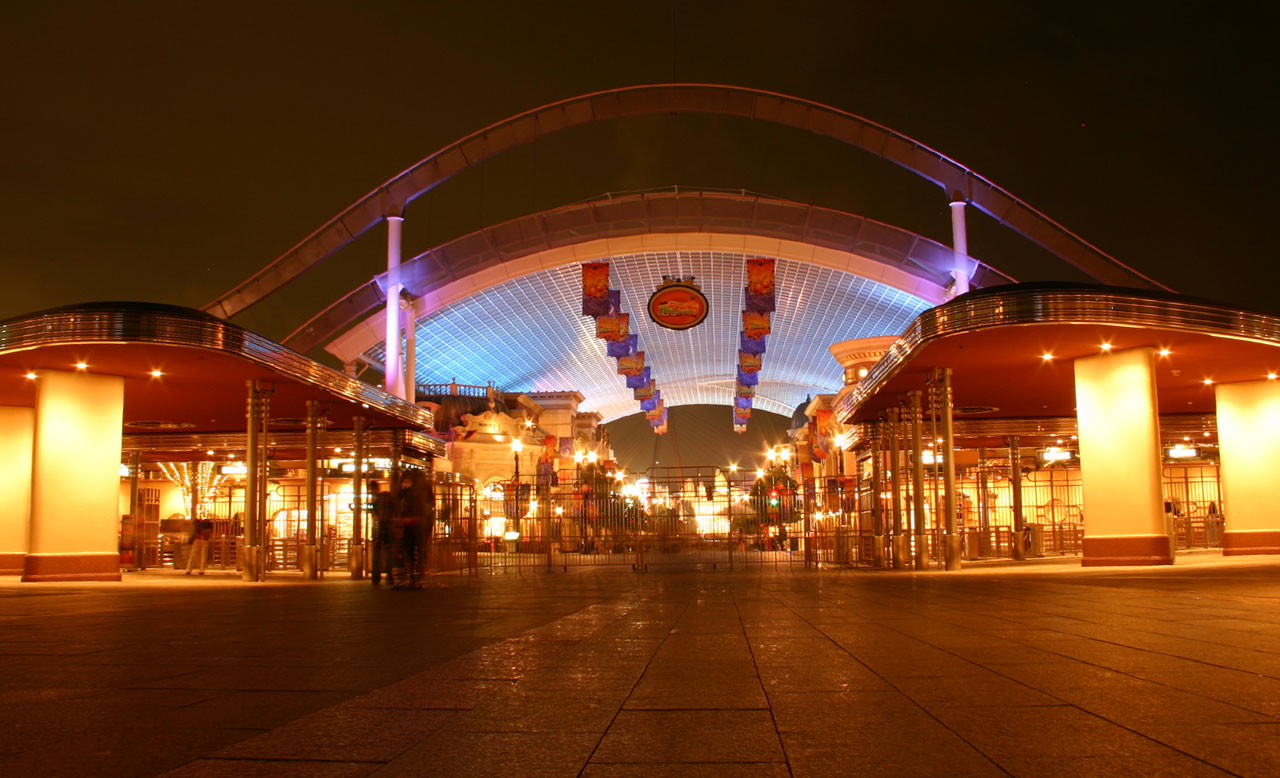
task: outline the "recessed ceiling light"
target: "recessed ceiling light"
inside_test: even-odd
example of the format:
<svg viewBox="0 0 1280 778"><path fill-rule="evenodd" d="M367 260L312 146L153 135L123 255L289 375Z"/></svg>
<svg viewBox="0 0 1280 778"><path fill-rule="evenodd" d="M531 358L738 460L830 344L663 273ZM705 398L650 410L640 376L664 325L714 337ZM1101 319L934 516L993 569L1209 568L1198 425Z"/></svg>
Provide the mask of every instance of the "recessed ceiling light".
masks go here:
<svg viewBox="0 0 1280 778"><path fill-rule="evenodd" d="M32 372L28 372L25 374L25 378L30 379L36 379L38 377L36 373Z"/></svg>
<svg viewBox="0 0 1280 778"><path fill-rule="evenodd" d="M84 362L76 362L75 367L79 370L84 370L88 368L88 364Z"/></svg>
<svg viewBox="0 0 1280 778"><path fill-rule="evenodd" d="M158 369L154 369L150 371L150 375L154 378L158 378L162 376L163 372Z"/></svg>
<svg viewBox="0 0 1280 778"><path fill-rule="evenodd" d="M1269 372L1266 376L1268 380L1274 380L1277 378L1277 374L1273 372Z"/></svg>
<svg viewBox="0 0 1280 778"><path fill-rule="evenodd" d="M1206 437L1210 436L1210 432L1206 431L1204 433L1203 431L1203 436Z"/></svg>
<svg viewBox="0 0 1280 778"><path fill-rule="evenodd" d="M1206 385L1210 385L1214 383L1212 379L1210 378L1205 378L1202 382Z"/></svg>
<svg viewBox="0 0 1280 778"><path fill-rule="evenodd" d="M1100 347L1103 352L1108 351L1112 349L1112 344L1108 342L1103 342Z"/></svg>
<svg viewBox="0 0 1280 778"><path fill-rule="evenodd" d="M216 451L212 450L206 450L206 454L209 455L214 455Z"/></svg>
<svg viewBox="0 0 1280 778"><path fill-rule="evenodd" d="M1159 356L1168 356L1172 353L1168 348L1163 348L1158 351Z"/></svg>
<svg viewBox="0 0 1280 778"><path fill-rule="evenodd" d="M1054 358L1053 354L1049 353L1045 352L1047 353L1042 354L1042 359L1046 361L1052 360Z"/></svg>

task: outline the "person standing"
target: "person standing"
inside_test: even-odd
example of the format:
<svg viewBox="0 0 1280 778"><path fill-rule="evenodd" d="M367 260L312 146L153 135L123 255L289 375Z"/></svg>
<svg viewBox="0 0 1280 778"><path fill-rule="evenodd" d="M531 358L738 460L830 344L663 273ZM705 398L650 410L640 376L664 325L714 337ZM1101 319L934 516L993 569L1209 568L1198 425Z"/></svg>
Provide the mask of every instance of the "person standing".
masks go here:
<svg viewBox="0 0 1280 778"><path fill-rule="evenodd" d="M372 586L379 587L384 573L390 586L394 584L392 565L393 516L395 504L389 492L379 483L373 482L371 486L374 496L372 508L372 515L374 520L373 531L372 566Z"/></svg>
<svg viewBox="0 0 1280 778"><path fill-rule="evenodd" d="M434 511L434 491L427 474L422 471L413 471L405 480L401 487L399 518L401 523L404 570L409 579L408 585L412 588L420 588L420 581L425 562L424 558L425 544L429 537Z"/></svg>
<svg viewBox="0 0 1280 778"><path fill-rule="evenodd" d="M204 575L207 561L209 543L212 538L213 528L213 523L208 520L198 519L193 522L192 546L188 557L185 575L191 575L198 558L198 575Z"/></svg>

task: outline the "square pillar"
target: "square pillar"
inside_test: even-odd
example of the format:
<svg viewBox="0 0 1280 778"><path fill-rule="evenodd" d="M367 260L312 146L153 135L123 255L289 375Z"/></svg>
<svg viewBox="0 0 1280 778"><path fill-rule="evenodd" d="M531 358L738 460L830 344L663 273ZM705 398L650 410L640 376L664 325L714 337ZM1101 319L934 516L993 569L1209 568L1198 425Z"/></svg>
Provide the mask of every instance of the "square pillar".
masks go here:
<svg viewBox="0 0 1280 778"><path fill-rule="evenodd" d="M28 548L30 517L32 461L35 411L31 408L17 407L0 407L0 575L20 575L23 571L23 564Z"/></svg>
<svg viewBox="0 0 1280 778"><path fill-rule="evenodd" d="M118 545L119 476L124 384L121 377L54 371L40 371L35 414L29 551L24 561L23 581L120 580Z"/></svg>
<svg viewBox="0 0 1280 778"><path fill-rule="evenodd" d="M1121 351L1076 359L1074 364L1078 431L1084 506L1083 566L1173 564L1173 547L1162 504L1160 443L1153 350L1144 348Z"/></svg>
<svg viewBox="0 0 1280 778"><path fill-rule="evenodd" d="M1264 380L1252 382L1215 385L1223 499L1226 520L1223 541L1223 555L1280 554L1280 515L1276 512L1275 465L1280 459L1280 390L1280 382Z"/></svg>

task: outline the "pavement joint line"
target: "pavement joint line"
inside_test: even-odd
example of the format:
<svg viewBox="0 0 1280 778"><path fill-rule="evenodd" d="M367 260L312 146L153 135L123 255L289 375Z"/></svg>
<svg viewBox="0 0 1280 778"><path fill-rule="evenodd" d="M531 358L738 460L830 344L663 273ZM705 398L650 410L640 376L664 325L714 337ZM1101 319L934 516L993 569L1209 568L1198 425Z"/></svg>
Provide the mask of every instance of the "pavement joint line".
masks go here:
<svg viewBox="0 0 1280 778"><path fill-rule="evenodd" d="M960 660L984 669L1008 680L1059 700L1066 706L1074 708L1089 716L1096 718L1140 737L1210 767L1234 775L1238 775L1221 766L1200 757L1157 739L1156 738L1075 703L1065 700L1052 692L1044 689L1036 689L1027 684L990 667L975 662L937 645L921 641L932 648L951 655ZM1005 773L1011 775L1005 768L988 755L946 724L940 720L889 680L885 678L896 689L924 711L928 715L980 753ZM1105 667L1071 657L1066 658L1113 672L1119 672ZM890 627L888 628L912 638L919 640L913 636L902 633L896 628ZM1137 680L1147 681L1133 676ZM1223 703L1219 699L1213 701ZM1177 690L1185 692L1187 690Z"/></svg>
<svg viewBox="0 0 1280 778"><path fill-rule="evenodd" d="M730 597L739 621L756 676L756 680L764 696L776 739L789 775L794 776L794 768L779 726L770 696L760 673L759 662L751 639L747 634L746 625L742 620L741 609L735 596L731 593Z"/></svg>

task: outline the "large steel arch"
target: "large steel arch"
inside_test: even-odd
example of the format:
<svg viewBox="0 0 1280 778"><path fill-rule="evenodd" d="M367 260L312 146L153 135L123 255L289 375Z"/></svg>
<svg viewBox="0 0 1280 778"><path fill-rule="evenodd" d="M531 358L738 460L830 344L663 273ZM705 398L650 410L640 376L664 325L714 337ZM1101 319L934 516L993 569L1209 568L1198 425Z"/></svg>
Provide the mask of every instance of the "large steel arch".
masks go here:
<svg viewBox="0 0 1280 778"><path fill-rule="evenodd" d="M487 287L548 267L629 253L657 250L744 250L821 265L866 277L935 303L941 303L955 263L952 249L910 231L845 212L745 193L669 189L608 197L531 214L463 236L410 259L402 265L401 280L409 294L422 302L417 307L419 317ZM304 353L331 340L335 335L369 315L373 317L357 325L361 338L344 337L336 354L347 362L370 345L386 296L385 272L356 288L312 318L284 340L285 345ZM1014 280L971 258L969 273L976 288Z"/></svg>
<svg viewBox="0 0 1280 778"><path fill-rule="evenodd" d="M552 103L497 122L443 148L373 190L239 286L204 307L206 311L227 319L254 305L389 216L401 215L412 200L474 165L501 152L564 129L617 118L669 113L695 113L736 116L799 128L861 148L942 186L949 197L965 200L1000 223L1021 234L1098 281L1114 285L1147 288L1167 288L1113 258L994 183L927 146L882 125L839 109L796 97L744 87L700 84L638 85L597 92Z"/></svg>

